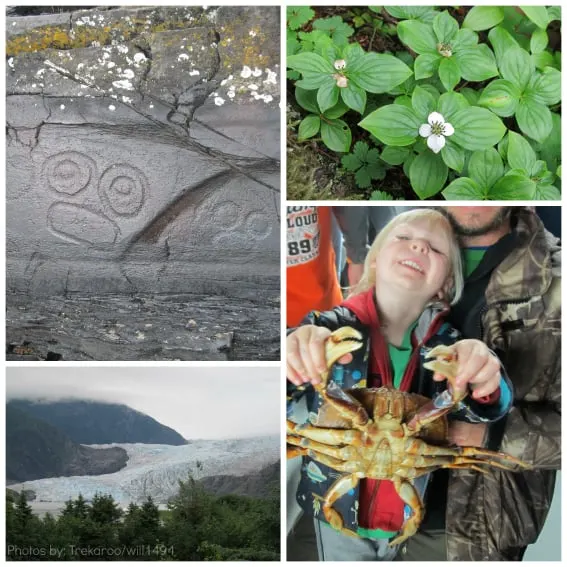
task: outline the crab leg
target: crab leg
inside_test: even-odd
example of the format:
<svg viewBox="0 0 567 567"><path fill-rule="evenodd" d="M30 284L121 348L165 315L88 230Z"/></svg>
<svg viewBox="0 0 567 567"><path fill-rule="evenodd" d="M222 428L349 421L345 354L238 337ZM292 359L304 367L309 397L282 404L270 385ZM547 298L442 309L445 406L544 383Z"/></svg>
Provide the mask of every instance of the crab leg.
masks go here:
<svg viewBox="0 0 567 567"><path fill-rule="evenodd" d="M287 442L291 445L296 445L300 447L309 449L316 452L333 457L342 461L360 460L358 452L355 447L350 446L340 447L336 447L312 440L299 437L289 436Z"/></svg>
<svg viewBox="0 0 567 567"><path fill-rule="evenodd" d="M399 477L394 477L393 481L395 489L402 500L409 505L412 511L412 515L407 520L404 525L401 534L389 542L389 546L399 545L407 539L415 534L423 518L423 504L418 492L415 488L412 483Z"/></svg>
<svg viewBox="0 0 567 567"><path fill-rule="evenodd" d="M288 420L287 425L287 430L289 434L303 437L324 443L330 445L336 445L347 444L357 447L363 446L363 433L359 431L350 429L338 429L319 427L307 424L296 424Z"/></svg>
<svg viewBox="0 0 567 567"><path fill-rule="evenodd" d="M341 515L333 508L333 504L346 493L353 489L358 485L360 477L358 474L350 474L341 477L334 482L323 499L322 510L327 521L332 527L344 535L354 537L358 537L357 533L344 528L344 521Z"/></svg>

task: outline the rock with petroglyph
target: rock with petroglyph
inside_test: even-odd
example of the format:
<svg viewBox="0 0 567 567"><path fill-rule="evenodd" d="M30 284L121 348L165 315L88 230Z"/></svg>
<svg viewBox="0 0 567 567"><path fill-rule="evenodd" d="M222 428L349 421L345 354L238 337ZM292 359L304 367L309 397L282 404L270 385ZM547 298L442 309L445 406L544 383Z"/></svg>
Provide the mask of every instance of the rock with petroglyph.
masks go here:
<svg viewBox="0 0 567 567"><path fill-rule="evenodd" d="M91 293L103 294L216 292L258 298L277 295L279 283L279 9L275 7L178 7L106 8L31 16L12 15L6 18L7 158L7 266L8 308L11 293L33 297Z"/></svg>

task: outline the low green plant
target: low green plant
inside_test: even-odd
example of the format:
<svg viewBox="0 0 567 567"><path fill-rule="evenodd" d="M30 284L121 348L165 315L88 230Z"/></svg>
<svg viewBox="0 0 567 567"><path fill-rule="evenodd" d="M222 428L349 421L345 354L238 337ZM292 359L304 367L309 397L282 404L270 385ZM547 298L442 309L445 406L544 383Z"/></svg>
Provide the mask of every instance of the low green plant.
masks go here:
<svg viewBox="0 0 567 567"><path fill-rule="evenodd" d="M355 174L355 183L362 188L377 185L393 168L402 170L416 196L422 200L440 194L449 199L560 199L560 124L561 76L557 26L549 34L548 25L561 17L559 7L520 7L477 6L472 8L388 7L353 8L341 23L341 15L317 19L312 8L288 8L288 65L295 83L295 102L310 113L301 122L298 133L299 141L319 135L321 142L331 150L345 154L340 163ZM372 35L368 44L372 47L376 34L380 34L382 52L366 51L357 40L359 27L366 27ZM353 132L360 142L351 150ZM372 155L372 165L360 158Z"/></svg>

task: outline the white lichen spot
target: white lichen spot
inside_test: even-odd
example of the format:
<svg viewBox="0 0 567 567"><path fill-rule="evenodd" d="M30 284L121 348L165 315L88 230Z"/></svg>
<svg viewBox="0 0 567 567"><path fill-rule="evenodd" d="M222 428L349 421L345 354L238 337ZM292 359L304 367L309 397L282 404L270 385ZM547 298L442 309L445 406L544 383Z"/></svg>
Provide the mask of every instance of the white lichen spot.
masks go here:
<svg viewBox="0 0 567 567"><path fill-rule="evenodd" d="M200 72L197 70L193 70L189 72L189 75L192 76L196 76L200 75Z"/></svg>
<svg viewBox="0 0 567 567"><path fill-rule="evenodd" d="M250 30L249 32L249 36L254 37L256 37L257 33L253 30Z"/></svg>
<svg viewBox="0 0 567 567"><path fill-rule="evenodd" d="M253 72L252 73L252 74L254 77L258 77L262 75L262 70L256 67L255 67Z"/></svg>
<svg viewBox="0 0 567 567"><path fill-rule="evenodd" d="M217 96L214 100L215 105L220 106L222 106L225 102L223 98Z"/></svg>
<svg viewBox="0 0 567 567"><path fill-rule="evenodd" d="M249 66L244 66L240 74L241 77L244 78L248 78L252 75L252 71Z"/></svg>
<svg viewBox="0 0 567 567"><path fill-rule="evenodd" d="M117 65L113 62L108 62L107 64L107 68L110 69L111 69Z"/></svg>
<svg viewBox="0 0 567 567"><path fill-rule="evenodd" d="M108 108L110 111L114 111L116 108L115 106L111 104L111 105L108 106Z"/></svg>
<svg viewBox="0 0 567 567"><path fill-rule="evenodd" d="M33 83L32 86L32 88L36 88L37 84L36 86L36 83Z"/></svg>
<svg viewBox="0 0 567 567"><path fill-rule="evenodd" d="M120 76L124 78L129 79L134 78L135 74L131 69L125 69L121 75Z"/></svg>
<svg viewBox="0 0 567 567"><path fill-rule="evenodd" d="M128 80L123 80L119 81L115 81L112 83L114 87L126 90L134 90L132 83Z"/></svg>
<svg viewBox="0 0 567 567"><path fill-rule="evenodd" d="M272 72L270 69L266 69L265 71L267 75L267 79L266 79L262 82L265 84L277 84L277 74L276 72Z"/></svg>
<svg viewBox="0 0 567 567"><path fill-rule="evenodd" d="M254 84L249 84L248 87L251 90L258 90L258 85Z"/></svg>
<svg viewBox="0 0 567 567"><path fill-rule="evenodd" d="M147 60L147 59L144 53L140 52L139 52L134 55L134 62L137 64Z"/></svg>
<svg viewBox="0 0 567 567"><path fill-rule="evenodd" d="M149 106L150 109L153 109L154 107L153 103L150 103Z"/></svg>
<svg viewBox="0 0 567 567"><path fill-rule="evenodd" d="M120 53L124 54L128 53L128 47L124 45L118 45L117 48Z"/></svg>
<svg viewBox="0 0 567 567"><path fill-rule="evenodd" d="M231 99L233 99L235 96L235 87L233 86L231 86L227 92L227 96Z"/></svg>
<svg viewBox="0 0 567 567"><path fill-rule="evenodd" d="M82 69L85 65L84 63L79 63L77 66L77 70L78 70Z"/></svg>
<svg viewBox="0 0 567 567"><path fill-rule="evenodd" d="M145 338L145 334L143 332L139 331L137 331L136 334L136 338L139 340L144 340Z"/></svg>
<svg viewBox="0 0 567 567"><path fill-rule="evenodd" d="M13 58L14 57L10 57L7 62L9 67L12 69L14 69Z"/></svg>
<svg viewBox="0 0 567 567"><path fill-rule="evenodd" d="M189 57L186 53L182 53L178 55L178 61L188 60L189 58Z"/></svg>
<svg viewBox="0 0 567 567"><path fill-rule="evenodd" d="M61 104L60 107L61 110L64 110L65 109L65 105L63 104Z"/></svg>
<svg viewBox="0 0 567 567"><path fill-rule="evenodd" d="M94 41L91 43L91 47L97 47L97 48L101 46L100 42L98 41Z"/></svg>
<svg viewBox="0 0 567 567"><path fill-rule="evenodd" d="M131 104L133 102L132 98L124 96L122 96L122 101L126 104Z"/></svg>

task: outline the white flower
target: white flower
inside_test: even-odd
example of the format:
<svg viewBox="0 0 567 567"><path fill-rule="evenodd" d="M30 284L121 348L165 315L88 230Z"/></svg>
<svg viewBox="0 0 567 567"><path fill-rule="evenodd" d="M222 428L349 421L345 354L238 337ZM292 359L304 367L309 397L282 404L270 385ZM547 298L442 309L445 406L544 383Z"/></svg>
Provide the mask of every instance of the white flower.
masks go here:
<svg viewBox="0 0 567 567"><path fill-rule="evenodd" d="M428 147L435 153L439 153L445 145L445 136L450 136L454 134L454 128L450 123L446 122L443 116L437 112L431 112L428 117L428 124L422 124L419 129L419 133L422 137L426 137Z"/></svg>
<svg viewBox="0 0 567 567"><path fill-rule="evenodd" d="M334 74L333 77L336 81L336 85L340 88L346 88L348 85L348 78L341 74Z"/></svg>
<svg viewBox="0 0 567 567"><path fill-rule="evenodd" d="M334 64L334 68L337 70L341 70L345 68L346 66L346 61L343 59L339 59L341 60L335 60Z"/></svg>

